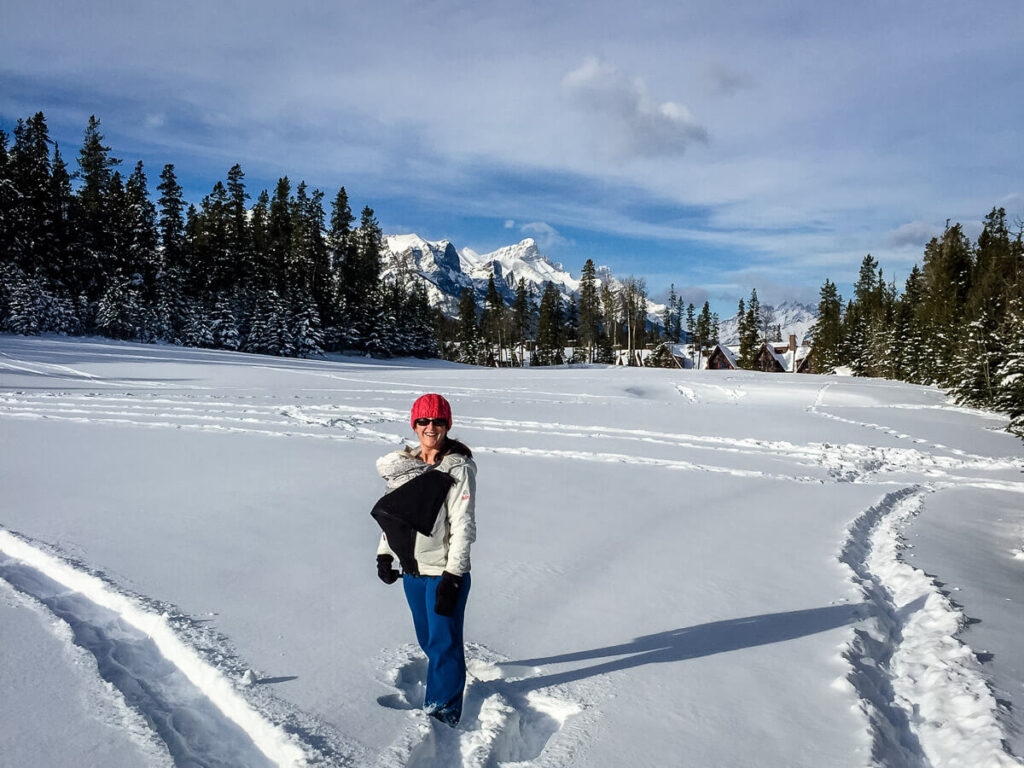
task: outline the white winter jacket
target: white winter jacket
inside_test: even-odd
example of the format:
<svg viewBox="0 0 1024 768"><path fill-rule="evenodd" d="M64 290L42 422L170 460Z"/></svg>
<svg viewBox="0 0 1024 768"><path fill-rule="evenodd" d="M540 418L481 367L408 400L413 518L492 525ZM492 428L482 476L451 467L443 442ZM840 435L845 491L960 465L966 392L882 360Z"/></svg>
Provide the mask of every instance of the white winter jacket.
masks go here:
<svg viewBox="0 0 1024 768"><path fill-rule="evenodd" d="M421 575L439 576L445 571L460 576L470 571L470 548L476 537L475 510L476 466L472 459L457 453L448 453L434 469L446 472L455 480L438 515L430 536L416 533L414 556ZM396 478L393 470L407 464L410 458L418 459L420 447L390 453L377 460L377 469L388 481L389 491L420 473L407 471ZM397 560L397 556L388 545L386 537L383 533L376 553L391 556Z"/></svg>

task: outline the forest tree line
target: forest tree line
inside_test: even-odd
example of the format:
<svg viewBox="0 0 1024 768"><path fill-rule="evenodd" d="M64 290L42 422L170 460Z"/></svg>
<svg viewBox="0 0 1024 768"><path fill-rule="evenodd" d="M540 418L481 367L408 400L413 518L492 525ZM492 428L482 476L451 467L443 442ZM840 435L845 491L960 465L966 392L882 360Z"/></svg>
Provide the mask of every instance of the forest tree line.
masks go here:
<svg viewBox="0 0 1024 768"><path fill-rule="evenodd" d="M73 176L50 135L42 112L17 123L12 140L0 130L0 328L15 333L98 334L120 339L306 357L343 349L379 354L437 355L434 321L425 288L417 280L382 280L382 235L373 210L365 206L357 223L343 186L331 200L329 220L322 191L281 178L272 193L262 189L251 204L242 169L237 163L197 206L186 203L172 163L162 168L154 204L141 161L125 177L104 141L98 118L90 117Z"/></svg>
<svg viewBox="0 0 1024 768"><path fill-rule="evenodd" d="M482 365L555 365L567 363L615 363L618 355L629 365L636 365L636 351L658 345L689 341L693 350L705 351L719 341L719 319L706 302L698 314L693 303L686 305L672 287L658 325L650 321L647 288L643 278L629 276L615 283L599 280L593 260L588 258L583 267L578 291L565 301L555 284L547 282L538 298L532 286L520 277L511 306L506 305L491 275L482 308L477 304L473 291L466 287L461 294L458 315L440 335L443 356L460 362Z"/></svg>
<svg viewBox="0 0 1024 768"><path fill-rule="evenodd" d="M853 295L845 305L834 283L827 280L820 290L819 317L813 333L816 371L827 374L844 365L855 375L881 377L946 388L958 404L1002 410L1011 415L1010 431L1024 438L1024 225L1018 221L1015 234L1009 228L1005 208L992 208L976 241L969 240L960 224L949 225L925 246L922 267L914 266L900 292L894 280L887 280L877 261L869 254L863 259Z"/></svg>
<svg viewBox="0 0 1024 768"><path fill-rule="evenodd" d="M635 351L654 344L687 342L693 358L707 354L719 340L719 321L706 302L700 311L677 296L673 285L659 325L649 322L647 288L642 278L627 277L616 285L598 278L592 259L584 264L579 290L565 302L555 284L547 283L539 296L521 279L508 306L491 279L480 306L472 289L464 289L456 319L430 307L424 283L401 269L384 276L382 232L371 208L364 207L357 222L343 186L324 209L325 193L282 177L272 191L250 196L237 163L198 205L186 203L172 163L162 167L154 203L141 161L126 175L104 141L99 119L89 117L74 173L70 172L41 112L18 122L11 137L0 129L0 330L23 334L98 334L118 339L307 357L340 350L379 355L441 356L471 364L507 365L612 362L636 363ZM1024 435L1024 254L1021 227L1011 234L1003 208L991 210L976 243L955 223L926 245L922 268L914 267L901 292L869 254L863 261L853 297L845 304L831 280L822 286L814 337L816 371L827 373L846 365L855 375L877 376L948 388L958 403L1009 411L1015 432ZM759 345L780 333L754 292L739 305L739 367L752 368ZM652 361L674 366L665 345Z"/></svg>

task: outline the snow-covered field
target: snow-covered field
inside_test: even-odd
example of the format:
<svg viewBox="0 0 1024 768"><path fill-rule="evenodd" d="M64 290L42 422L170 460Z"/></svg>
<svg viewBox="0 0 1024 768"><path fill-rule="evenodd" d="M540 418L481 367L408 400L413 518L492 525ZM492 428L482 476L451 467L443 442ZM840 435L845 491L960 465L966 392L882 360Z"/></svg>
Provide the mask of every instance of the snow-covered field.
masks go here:
<svg viewBox="0 0 1024 768"><path fill-rule="evenodd" d="M460 766L829 766L1021 766L1024 749L1024 451L1000 417L950 406L938 390L877 380L707 371L611 369L490 370L435 362L302 361L102 341L0 337L0 766L317 765L441 768ZM410 438L408 406L426 390L445 393L455 406L455 434L475 449L479 468L478 529L467 623L471 674L464 722L453 732L418 712L424 666L400 588L377 581L374 558L378 530L367 512L383 490L374 458Z"/></svg>

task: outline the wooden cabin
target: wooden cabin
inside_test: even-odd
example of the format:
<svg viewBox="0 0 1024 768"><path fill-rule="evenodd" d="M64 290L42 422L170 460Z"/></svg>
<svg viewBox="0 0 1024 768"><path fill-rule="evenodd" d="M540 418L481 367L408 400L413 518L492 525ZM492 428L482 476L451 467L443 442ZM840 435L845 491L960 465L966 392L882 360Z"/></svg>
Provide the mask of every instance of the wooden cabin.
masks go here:
<svg viewBox="0 0 1024 768"><path fill-rule="evenodd" d="M736 358L733 352L725 345L721 343L717 343L714 348L708 356L706 363L705 368L709 370L733 370L738 369Z"/></svg>

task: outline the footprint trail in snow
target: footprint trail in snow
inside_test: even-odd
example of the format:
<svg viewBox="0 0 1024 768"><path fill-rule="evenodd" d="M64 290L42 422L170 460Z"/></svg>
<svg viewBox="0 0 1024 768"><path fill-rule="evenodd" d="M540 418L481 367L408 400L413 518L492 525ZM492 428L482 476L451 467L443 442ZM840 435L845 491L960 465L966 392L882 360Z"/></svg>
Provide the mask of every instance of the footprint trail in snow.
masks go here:
<svg viewBox="0 0 1024 768"><path fill-rule="evenodd" d="M376 765L380 768L403 766L410 768L490 768L504 764L527 765L538 768L564 765L581 749L594 712L593 703L599 692L599 684L578 684L529 689L529 680L542 674L542 668L511 665L485 647L470 643L466 648L468 675L462 722L454 729L435 721L419 709L423 699L426 660L416 646L407 646L388 652L381 661L381 682L395 692L379 697L378 704L388 708L408 711L408 723L398 738L381 756Z"/></svg>

